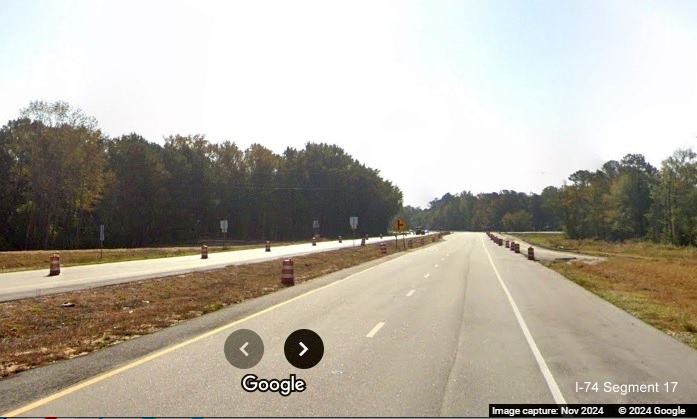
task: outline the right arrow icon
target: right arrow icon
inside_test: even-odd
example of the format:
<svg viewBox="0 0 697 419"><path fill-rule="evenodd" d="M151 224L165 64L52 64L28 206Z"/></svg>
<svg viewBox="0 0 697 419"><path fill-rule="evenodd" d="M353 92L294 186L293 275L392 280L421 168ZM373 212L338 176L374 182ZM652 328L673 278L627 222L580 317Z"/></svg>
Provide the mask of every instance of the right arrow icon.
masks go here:
<svg viewBox="0 0 697 419"><path fill-rule="evenodd" d="M308 350L308 348L301 342L299 342L299 344L303 349L299 354L299 356L303 356Z"/></svg>
<svg viewBox="0 0 697 419"><path fill-rule="evenodd" d="M306 369L311 368L318 364L322 358L324 353L324 345L319 335L313 331L308 329L299 329L290 334L287 338L284 345L284 353L290 364L299 369Z"/></svg>

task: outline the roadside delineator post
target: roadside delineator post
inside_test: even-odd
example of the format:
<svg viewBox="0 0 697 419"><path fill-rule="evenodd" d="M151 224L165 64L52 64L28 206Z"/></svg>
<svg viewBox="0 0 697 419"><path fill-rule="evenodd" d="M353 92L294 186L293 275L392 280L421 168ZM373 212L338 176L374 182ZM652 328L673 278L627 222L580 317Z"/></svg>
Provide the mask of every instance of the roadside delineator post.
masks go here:
<svg viewBox="0 0 697 419"><path fill-rule="evenodd" d="M266 252L270 252L271 251L270 246L270 241L267 240L266 242L265 249Z"/></svg>
<svg viewBox="0 0 697 419"><path fill-rule="evenodd" d="M383 242L380 243L380 248L381 254L386 255L387 253L387 248L385 243Z"/></svg>
<svg viewBox="0 0 697 419"><path fill-rule="evenodd" d="M282 267L281 282L284 285L290 286L294 285L294 264L292 259L284 259L282 263Z"/></svg>
<svg viewBox="0 0 697 419"><path fill-rule="evenodd" d="M207 259L208 257L208 246L204 244L201 247L201 259Z"/></svg>
<svg viewBox="0 0 697 419"><path fill-rule="evenodd" d="M528 260L535 260L534 251L533 247L528 247Z"/></svg>
<svg viewBox="0 0 697 419"><path fill-rule="evenodd" d="M51 255L50 260L50 267L49 276L55 276L60 274L60 257L58 253L55 253Z"/></svg>

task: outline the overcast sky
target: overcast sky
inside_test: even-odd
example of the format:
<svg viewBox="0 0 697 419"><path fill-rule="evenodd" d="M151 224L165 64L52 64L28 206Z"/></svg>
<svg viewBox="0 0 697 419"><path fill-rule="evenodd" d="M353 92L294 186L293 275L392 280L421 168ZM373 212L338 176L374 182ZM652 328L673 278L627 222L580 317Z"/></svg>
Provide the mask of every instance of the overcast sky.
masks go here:
<svg viewBox="0 0 697 419"><path fill-rule="evenodd" d="M307 141L337 144L358 160L375 168L404 191L404 204L426 207L429 201L446 193L503 191L540 192L546 185L558 186L577 169L595 169L608 160L640 152L656 167L677 148L695 147L697 132L697 1L365 1L218 1L0 1L0 123L8 122L33 100L64 100L96 117L102 130L112 137L135 132L159 144L169 134L204 134L212 143L231 139L244 149L256 141L280 154L287 146L302 148Z"/></svg>

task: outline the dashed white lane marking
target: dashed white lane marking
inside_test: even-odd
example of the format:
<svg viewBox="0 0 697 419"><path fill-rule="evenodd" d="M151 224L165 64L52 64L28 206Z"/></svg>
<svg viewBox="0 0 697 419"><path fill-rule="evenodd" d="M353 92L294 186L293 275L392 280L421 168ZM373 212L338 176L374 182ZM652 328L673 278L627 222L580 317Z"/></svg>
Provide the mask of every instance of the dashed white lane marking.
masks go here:
<svg viewBox="0 0 697 419"><path fill-rule="evenodd" d="M366 336L367 338L371 338L375 336L378 332L384 325L386 323L382 322L379 322Z"/></svg>
<svg viewBox="0 0 697 419"><path fill-rule="evenodd" d="M436 264L435 263L434 268L438 268L438 266L440 265Z"/></svg>
<svg viewBox="0 0 697 419"><path fill-rule="evenodd" d="M426 279L430 277L430 274L425 274L424 278L426 278Z"/></svg>
<svg viewBox="0 0 697 419"><path fill-rule="evenodd" d="M482 244L500 284L501 285L522 330L528 344L531 349L540 369L557 404L567 404L555 380L535 342L517 306L494 264L493 260L484 243L483 236L481 238Z"/></svg>
<svg viewBox="0 0 697 419"><path fill-rule="evenodd" d="M409 297L413 295L415 291L413 288L412 290L407 293L406 296Z"/></svg>

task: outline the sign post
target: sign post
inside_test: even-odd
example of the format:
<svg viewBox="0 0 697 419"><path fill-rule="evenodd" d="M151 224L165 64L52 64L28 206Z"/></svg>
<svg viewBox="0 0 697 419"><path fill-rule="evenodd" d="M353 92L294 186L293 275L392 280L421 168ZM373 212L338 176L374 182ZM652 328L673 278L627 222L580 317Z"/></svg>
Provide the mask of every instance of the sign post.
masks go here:
<svg viewBox="0 0 697 419"><path fill-rule="evenodd" d="M319 226L319 221L315 219L313 222L313 226L314 236L316 239L319 234L320 224Z"/></svg>
<svg viewBox="0 0 697 419"><path fill-rule="evenodd" d="M397 250L399 248L398 245L398 233L402 233L406 230L407 226L406 222L401 218L397 218L393 225L394 229L398 232L395 236ZM406 243L405 245L405 250L406 248Z"/></svg>
<svg viewBox="0 0 697 419"><path fill-rule="evenodd" d="M351 216L350 219L350 225L353 231L353 247L355 247L355 233L358 223L358 217L356 216Z"/></svg>
<svg viewBox="0 0 697 419"><path fill-rule="evenodd" d="M222 232L224 236L224 240L225 242L226 238L228 227L228 220L221 220L220 223L220 227Z"/></svg>
<svg viewBox="0 0 697 419"><path fill-rule="evenodd" d="M103 253L103 245L105 238L105 228L104 224L101 224L100 227L100 259L102 259Z"/></svg>

